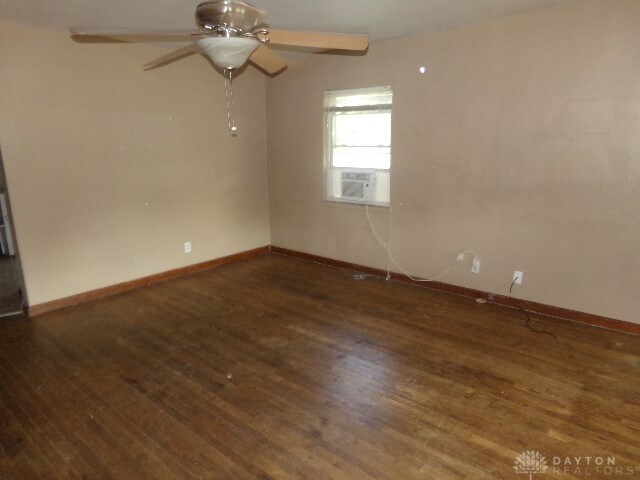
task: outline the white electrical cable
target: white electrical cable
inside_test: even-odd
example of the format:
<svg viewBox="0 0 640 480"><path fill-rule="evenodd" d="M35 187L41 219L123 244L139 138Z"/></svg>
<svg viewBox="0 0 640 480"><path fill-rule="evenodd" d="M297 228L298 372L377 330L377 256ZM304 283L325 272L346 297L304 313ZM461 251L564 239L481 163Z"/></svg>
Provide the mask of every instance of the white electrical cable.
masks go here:
<svg viewBox="0 0 640 480"><path fill-rule="evenodd" d="M389 208L389 235L387 243L383 242L375 230L368 211L368 204L365 204L365 214L370 228L374 237L383 248L387 254L387 275L386 280L390 279L390 267L392 263L400 272L413 281L418 282L431 282L440 278L449 272L455 267L455 263L434 277L427 279L423 279L414 277L404 270L394 259L391 253L392 225L392 210L390 205ZM459 253L458 258L461 254L463 257L467 254L473 255L473 259L477 258L476 254L471 250L467 250Z"/></svg>

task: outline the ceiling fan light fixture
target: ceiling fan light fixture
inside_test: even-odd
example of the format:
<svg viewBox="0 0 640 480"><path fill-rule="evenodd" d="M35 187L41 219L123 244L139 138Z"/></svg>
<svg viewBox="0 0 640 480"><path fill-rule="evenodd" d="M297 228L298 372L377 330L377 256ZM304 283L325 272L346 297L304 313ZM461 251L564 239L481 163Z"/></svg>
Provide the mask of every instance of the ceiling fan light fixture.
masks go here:
<svg viewBox="0 0 640 480"><path fill-rule="evenodd" d="M245 64L253 52L257 49L260 44L258 40L252 38L236 37L204 37L195 42L217 66L224 70L235 69L240 67Z"/></svg>

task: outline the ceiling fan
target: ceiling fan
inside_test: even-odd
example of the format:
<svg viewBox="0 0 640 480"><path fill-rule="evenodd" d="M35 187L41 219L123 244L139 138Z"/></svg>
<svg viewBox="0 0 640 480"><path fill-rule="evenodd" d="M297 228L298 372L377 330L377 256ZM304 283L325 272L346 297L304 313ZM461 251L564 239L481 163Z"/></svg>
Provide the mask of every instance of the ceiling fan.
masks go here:
<svg viewBox="0 0 640 480"><path fill-rule="evenodd" d="M182 47L144 65L145 70L162 66L195 53L204 53L220 68L224 70L227 96L227 113L229 127L233 134L236 130L229 104L232 72L250 62L272 76L280 72L286 67L285 59L266 45L278 45L286 47L307 47L324 50L337 50L360 51L367 49L369 41L367 35L360 35L280 30L272 29L265 23L267 15L265 11L238 0L214 0L201 3L197 6L195 16L197 25L197 29L171 30L121 30L70 28L72 38L77 42L88 43L148 42L189 41L189 45Z"/></svg>

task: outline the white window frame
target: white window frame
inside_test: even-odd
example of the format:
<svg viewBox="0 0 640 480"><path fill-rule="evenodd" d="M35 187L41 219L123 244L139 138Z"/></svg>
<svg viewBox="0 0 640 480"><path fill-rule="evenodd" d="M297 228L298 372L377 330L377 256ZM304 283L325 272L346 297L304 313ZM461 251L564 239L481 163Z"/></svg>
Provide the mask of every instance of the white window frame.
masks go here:
<svg viewBox="0 0 640 480"><path fill-rule="evenodd" d="M335 119L339 114L370 113L383 113L391 115L392 111L392 92L389 85L325 92L324 116L325 120L325 160L326 200L333 202L388 207L390 200L391 140L391 131L389 131L389 145L361 146L361 148L389 148L389 168L376 168L372 166L366 168L344 167L334 166L334 148L341 147L334 144L335 134ZM355 176L359 178L367 178L367 174L373 174L368 177L374 182L372 185L366 184L367 192L373 195L363 198L343 197L343 183L342 176L354 177L348 173L344 175L343 171L366 174Z"/></svg>

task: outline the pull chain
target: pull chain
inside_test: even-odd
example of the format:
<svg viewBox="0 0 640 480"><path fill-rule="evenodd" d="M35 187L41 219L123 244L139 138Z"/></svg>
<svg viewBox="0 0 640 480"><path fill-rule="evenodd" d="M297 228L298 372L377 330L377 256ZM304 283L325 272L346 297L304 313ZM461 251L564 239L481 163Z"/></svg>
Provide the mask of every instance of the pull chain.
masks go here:
<svg viewBox="0 0 640 480"><path fill-rule="evenodd" d="M232 135L237 135L237 128L235 124L234 102L233 99L232 76L232 69L226 69L224 72L225 86L226 108L227 119L228 127Z"/></svg>

